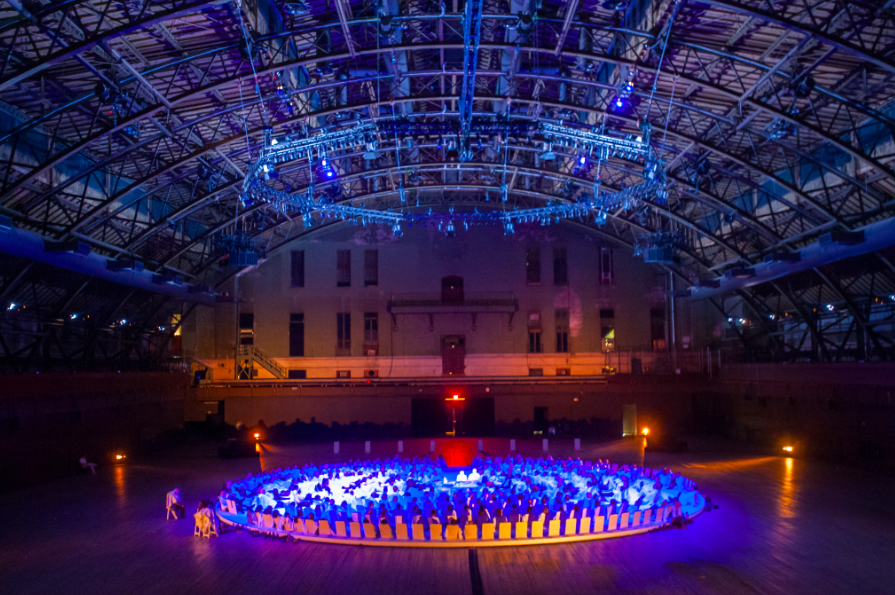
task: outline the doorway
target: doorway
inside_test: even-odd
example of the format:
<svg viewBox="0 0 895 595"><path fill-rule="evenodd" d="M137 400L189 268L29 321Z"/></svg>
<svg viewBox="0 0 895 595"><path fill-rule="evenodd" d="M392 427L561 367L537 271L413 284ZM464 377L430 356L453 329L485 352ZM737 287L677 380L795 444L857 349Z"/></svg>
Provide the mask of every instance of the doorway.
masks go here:
<svg viewBox="0 0 895 595"><path fill-rule="evenodd" d="M447 276L442 279L442 303L464 303L464 291L463 278L459 276Z"/></svg>
<svg viewBox="0 0 895 595"><path fill-rule="evenodd" d="M549 422L548 407L534 407L534 431L546 434L549 427Z"/></svg>
<svg viewBox="0 0 895 595"><path fill-rule="evenodd" d="M442 338L442 345L443 375L448 376L460 376L464 375L465 369L465 338L461 336L447 336Z"/></svg>

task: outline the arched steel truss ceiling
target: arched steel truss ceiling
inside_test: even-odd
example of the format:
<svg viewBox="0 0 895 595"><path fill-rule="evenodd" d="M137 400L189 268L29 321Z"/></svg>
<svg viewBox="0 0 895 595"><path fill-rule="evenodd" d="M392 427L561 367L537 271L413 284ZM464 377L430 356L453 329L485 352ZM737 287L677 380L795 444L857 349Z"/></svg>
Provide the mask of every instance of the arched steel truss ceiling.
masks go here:
<svg viewBox="0 0 895 595"><path fill-rule="evenodd" d="M825 207L817 203L810 197L772 173L750 162L741 159L719 147L702 142L695 137L672 130L668 133L694 145L701 146L723 158L733 161L744 167L757 171L786 190L813 204L832 220L843 223ZM162 133L131 146L60 184L50 191L30 200L35 203L42 203L54 193L64 189L91 173L102 170L132 151L136 151L155 141L165 138L167 134ZM197 159L239 140L239 133L184 157L182 161L171 164L169 168L156 171L150 176L123 190L109 200L113 202L136 187L143 185L193 159ZM827 164L796 148L785 145L780 145L786 150L845 181L861 190L866 190L866 185L862 184L846 173ZM279 124L295 123L310 117L324 116L348 109L361 110L380 105L379 101L323 110L280 121ZM237 106L226 108L185 123L171 131L175 133L181 130L186 130L200 122L241 108ZM555 102L541 101L544 106L594 113L602 113L599 109ZM452 96L427 97L390 100L400 102L427 101L448 101ZM336 87L339 83L331 82L307 87L303 92L312 93ZM539 75L519 74L519 78L543 79L569 83L569 79ZM442 73L435 72L409 73L405 76L409 78L435 76ZM353 84L363 84L383 77L366 77L347 81ZM636 124L636 118L612 116L615 120ZM503 76L503 72L480 72L479 76ZM515 101L530 103L531 99L515 97ZM259 127L250 131L249 135L257 135L261 131ZM251 100L245 105L257 105L261 100ZM32 172L32 176L38 176L43 170L39 169ZM658 103L669 103L665 98L657 98ZM84 225L86 221L81 221L70 231ZM491 98L498 101L499 97L482 97L483 101ZM582 85L597 85L583 80ZM43 169L50 168L48 163ZM604 88L610 85L598 85ZM690 106L681 106L686 110Z"/></svg>
<svg viewBox="0 0 895 595"><path fill-rule="evenodd" d="M14 185L3 188L4 194L12 194L39 175L92 144L145 118L149 118L168 106L159 103L121 120L111 127L95 134L59 153L21 178ZM895 172L880 163L875 159L837 137L778 108L748 98L740 103L811 131L817 137L853 157L869 164L889 179L895 182ZM196 99L213 90L219 90L237 82L255 76L249 70L238 75L204 86L168 100L172 108L176 107L191 99ZM350 59L350 54L337 54L283 62L255 69L259 75L270 74L279 70L296 67L311 67L322 61L333 62ZM435 49L462 49L462 44L439 43L431 45L398 45L367 49L356 52L358 56L368 56L398 52L429 51ZM656 69L632 60L626 60L606 55L569 51L562 52L564 57L602 62L629 67L637 65L640 71L656 74ZM740 98L738 94L725 87L704 80L673 72L674 62L665 66L667 75L673 74L682 82L707 88L720 95L736 100ZM784 143L776 143L781 149L795 152L798 157L811 160L816 166L823 168L844 180L860 185L855 179L832 166ZM670 128L668 132L690 141L696 147L701 146L713 151L720 148L709 145L707 140L682 134ZM128 152L147 145L152 142L169 136L168 131L133 145L125 151L113 156L112 161ZM515 44L481 44L481 49L497 51L514 50ZM774 177L760 167L741 159L736 160L745 167L751 168L768 177ZM520 46L525 51L550 54L549 48ZM605 109L575 105L566 108L584 111L601 112ZM592 86L589 82L566 77L565 83ZM507 73L482 71L481 76L505 77ZM550 81L550 77L520 73L518 78L541 78ZM440 100L445 98L429 98L422 96L405 99L411 101ZM702 110L702 114L719 121L722 117ZM345 108L352 109L368 107L368 103ZM311 93L315 90L301 88L300 93ZM784 184L778 184L787 190L798 192ZM401 75L412 77L413 72ZM661 96L658 101L668 103ZM351 79L340 83L355 82ZM759 134L759 139L768 140ZM107 161L100 166L108 166ZM462 73L448 72L454 75Z"/></svg>
<svg viewBox="0 0 895 595"><path fill-rule="evenodd" d="M59 232L59 237L63 237L68 233L76 232L83 226L97 227L103 221L93 221L93 217L132 192L133 189L152 181L161 175L176 169L181 165L193 161L217 148L232 144L243 138L243 134L236 134L211 146L206 147L186 156L179 162L174 163L161 170L154 171L145 178L122 190L83 214L77 222ZM704 190L695 191L686 180L672 175L688 195L704 195L715 199L710 203L715 210L722 214L737 212L738 219L748 224L751 228L764 231L765 238L771 234L776 242L773 247L779 248L786 244L786 239L776 234L765 225L734 206L724 202L723 198L715 196ZM367 103L360 106L343 106L295 117L291 121L298 121L310 117L322 116L349 109L358 109L379 103ZM824 220L779 196L774 195L774 199L788 204L790 208L801 212L818 223L823 223ZM574 108L583 111L580 106L542 101L542 105L567 109ZM713 148L713 152L740 164L747 163L718 148ZM780 185L790 188L806 200L816 203L809 195L800 192L780 179ZM688 141L694 140L690 136L669 132L669 135ZM431 101L449 100L451 96L436 96L427 99ZM745 178L740 178L744 183L755 188L759 187L755 182ZM166 182L152 192L164 191L172 182ZM129 205L122 205L105 216L110 217ZM174 179L185 179L195 175L189 171ZM529 99L515 98L518 103L531 103ZM259 128L250 131L250 135L260 134ZM777 179L770 172L766 172L768 179ZM411 102L417 99L403 99L395 102ZM633 124L634 118L619 118ZM735 172L729 172L730 177L738 176ZM483 96L483 100L494 99ZM242 147L238 153L246 151ZM228 183L228 188L235 186ZM333 159L341 159L338 155ZM134 200L146 198L142 196ZM346 154L345 158L353 156Z"/></svg>
<svg viewBox="0 0 895 595"><path fill-rule="evenodd" d="M790 75L772 66L730 52L688 42L672 36L672 45L710 54L768 72L775 77L792 80ZM229 42L143 70L140 76L148 76L220 53L238 48L241 39L237 38ZM107 41L125 32L131 32L163 19L175 17L190 10L186 2L175 11L168 11L160 15L152 15L151 21L138 21L123 31L95 37L89 42L67 50L66 56L76 55L93 47L102 39ZM818 85L815 90L832 99L857 108L863 113L881 122L891 124L895 123L892 118L854 99L846 99L838 93ZM583 21L573 21L570 27L588 30L597 30L627 34L651 41L655 41L655 35L650 32L620 27L611 27ZM19 132L29 130L52 115L59 109L69 109L94 97L95 93L89 93L55 110L47 111L4 136L0 140L5 140ZM739 12L766 20L772 20L765 11L753 11L745 4L721 2L707 2L721 6L730 7ZM42 61L27 73L0 81L0 90L32 75L51 64ZM74 4L87 4L90 0L75 0L45 7L33 16L45 16ZM295 31L286 30L272 35L258 36L258 42L263 43L295 35ZM339 22L300 28L303 33L333 29L340 26ZM347 26L369 25L377 23L377 19L366 18L348 21ZM429 15L418 14L394 18L395 21L410 21L433 18ZM30 19L22 17L0 28L0 33ZM497 14L485 14L483 19L511 19L513 15ZM863 58L869 55L860 48L845 48ZM560 24L560 20L541 17L540 22ZM135 77L131 76L120 80L122 86L134 81ZM812 35L811 30L788 26L806 35ZM192 3L200 5L218 4L226 0L217 0L210 2ZM459 14L447 14L444 18L459 18ZM400 47L388 44L387 49Z"/></svg>
<svg viewBox="0 0 895 595"><path fill-rule="evenodd" d="M831 2L776 4L772 14L759 0L710 0L686 3L685 24L673 25L651 121L655 140L669 118L667 154L682 200L649 208L716 246L715 258L708 260L689 250L701 267L717 270L737 262L752 262L769 250L800 244L833 227L853 228L890 215L895 177L889 155L878 154L860 135L861 127L875 124L893 134L895 120L883 110L880 87L892 82L893 17L890 3L878 9ZM37 110L22 109L31 119L0 135L0 142L15 147L31 130L49 130L52 147L42 165L19 163L0 171L0 205L20 222L60 238L77 236L104 250L141 256L157 253L166 267L184 266L186 274L199 274L210 263L208 247L214 232L227 229L240 179L233 174L249 160L248 148L235 130L205 138L203 125L223 126L228 113L249 109L250 134L257 136L261 125L257 96L245 84L242 102L233 100L236 88L253 76L247 59L239 55L241 40L234 29L182 51L162 53L113 81L120 92L145 96L142 106L117 119L106 116L92 85L98 80L109 81L104 65L91 66L90 50L116 38L124 40L156 23L175 22L180 14L202 19L203 9L227 16L224 3L171 0L157 3L134 18L129 29L93 23L79 44L42 45L43 54L33 62L4 61L0 92L52 77L60 65L75 60L94 75L85 94L82 86ZM519 44L521 51L536 54L546 63L561 49L550 39L562 27L562 58L544 70L516 73L514 104L601 115L615 87L615 80L589 80L577 75L571 62L637 67L642 75L655 76L658 51L633 59L634 49L644 42L655 45L664 33L611 24L604 12L586 22L541 16L536 26L537 47ZM344 36L375 28L377 18L352 18L321 24L302 24L255 39L269 46L266 58L255 62L264 94L270 90L267 74L299 65L311 69L323 61L339 65L356 54L361 76L345 81L327 79L297 88L304 95L367 82L459 75L450 69L426 70L423 57L408 70L377 76L370 74L382 55L423 56L432 49L458 50L457 42L385 44L346 52ZM760 56L768 37L744 44L689 38L685 32L705 12L707 20L739 28L729 39L742 39L742 31L793 32L799 44ZM22 36L51 38L41 26L51 23L63 32L63 16L103 0L73 0L42 8L35 22L9 21L0 27L0 44ZM795 114L781 104L780 93L806 72L822 73L806 108ZM393 99L380 96L381 101L349 99L347 105L324 104L293 118L275 121L277 126L345 111L368 112ZM554 91L561 85L594 91L589 106L551 96L537 100L523 87L538 79ZM43 177L71 157L85 153L95 164L78 173L67 172L48 192ZM123 185L96 197L69 191L99 175L112 173ZM200 163L231 170L212 193L197 187L196 173ZM797 125L801 136L779 141L762 130L769 120ZM456 100L456 93L394 98L400 106ZM612 162L613 183L630 182L640 175L629 162ZM437 19L458 21L459 15L403 14L394 20L412 25ZM859 174L851 165L814 152L820 147L834 148L871 171ZM808 69L786 63L798 48L817 45L823 50L810 55ZM694 186L688 178L695 159L710 163L709 181ZM872 92L859 95L843 87L856 75L872 75ZM175 197L163 212L139 218L141 206ZM478 74L489 90L507 73L484 67ZM499 57L518 45L489 40L480 47ZM592 32L594 51L581 51L572 30ZM137 141L125 138L125 129L143 123L150 133ZM751 191L771 208L743 207L740 198ZM489 106L504 96L477 90L476 101ZM822 183L811 188L798 174L807 166ZM331 44L325 51L312 34L331 30ZM828 278L823 282L848 302L855 299ZM637 115L610 118L632 130ZM707 228L704 218L711 211L726 222ZM186 234L187 221L202 222L203 233ZM109 4L107 11L128 11L131 3ZM484 14L486 21L514 19L512 15ZM175 81L192 71L196 82L185 85ZM893 273L889 260L880 255L887 277ZM642 85L634 92L645 100L650 88ZM425 162L411 168L423 170L436 164ZM261 213L264 207L252 207L243 214ZM529 163L509 164L533 172ZM568 173L550 172L553 177L567 179ZM338 157L349 164L357 155ZM676 76L677 92L668 90ZM120 230L130 216L130 230ZM609 35L621 45L609 46ZM742 14L743 23L728 18ZM218 102L202 101L211 94Z"/></svg>
<svg viewBox="0 0 895 595"><path fill-rule="evenodd" d="M193 152L159 170L154 171L115 194L83 215L81 219L63 231L71 233L88 224L94 215L136 189L185 164L196 160L220 148L233 144L242 138L243 134L239 133ZM746 168L759 172L779 186L811 204L826 215L828 219L844 224L838 217L807 194L772 173L734 155L721 148L700 143L713 153ZM378 106L386 102L368 102L363 104L342 106L305 114L283 121L283 123L298 122L310 117L320 117L348 110L364 109L373 106ZM51 191L32 200L36 203L41 204L55 193L64 189L84 177L109 165L115 159L110 159L77 176L73 176L63 183L58 185ZM563 109L601 113L598 109L547 101L539 101L542 105ZM389 100L398 103L410 103L416 101L448 101L454 96L432 96L432 97ZM788 201L783 197L774 195L775 199L819 222L824 221L813 214L804 211L797 205ZM699 142L697 138L669 129L668 135L692 143ZM613 116L613 118L632 124L636 124L636 118ZM532 99L515 97L513 101L521 103L533 103ZM743 182L757 188L760 187L753 181L741 178ZM261 126L248 132L252 136L260 134ZM498 100L502 98L496 97L481 97L482 100ZM192 172L178 176L182 179L194 175ZM244 152L243 148L238 150L236 154ZM732 171L729 175L736 176Z"/></svg>

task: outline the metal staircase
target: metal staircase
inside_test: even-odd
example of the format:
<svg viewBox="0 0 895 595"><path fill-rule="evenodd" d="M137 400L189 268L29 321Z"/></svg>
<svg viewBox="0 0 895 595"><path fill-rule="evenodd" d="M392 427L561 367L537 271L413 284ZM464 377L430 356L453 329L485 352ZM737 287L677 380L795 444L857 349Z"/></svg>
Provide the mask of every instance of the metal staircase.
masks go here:
<svg viewBox="0 0 895 595"><path fill-rule="evenodd" d="M237 353L240 359L250 359L258 364L279 379L283 379L287 378L288 374L287 370L279 364L272 358L260 349L252 345L239 345Z"/></svg>

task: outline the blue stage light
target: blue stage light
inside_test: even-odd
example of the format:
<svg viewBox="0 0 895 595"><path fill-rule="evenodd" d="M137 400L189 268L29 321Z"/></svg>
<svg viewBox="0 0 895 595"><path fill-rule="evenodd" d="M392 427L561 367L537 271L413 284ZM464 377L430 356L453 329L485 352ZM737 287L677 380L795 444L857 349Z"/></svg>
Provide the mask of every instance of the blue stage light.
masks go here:
<svg viewBox="0 0 895 595"><path fill-rule="evenodd" d="M624 107L624 99L621 97L617 97L615 103L615 107L620 108Z"/></svg>
<svg viewBox="0 0 895 595"><path fill-rule="evenodd" d="M333 171L329 170L326 171L326 176L328 177L332 177L334 175Z"/></svg>
<svg viewBox="0 0 895 595"><path fill-rule="evenodd" d="M584 165L586 164L587 159L586 155L582 154L583 155L580 155L578 159L578 163L583 166Z"/></svg>

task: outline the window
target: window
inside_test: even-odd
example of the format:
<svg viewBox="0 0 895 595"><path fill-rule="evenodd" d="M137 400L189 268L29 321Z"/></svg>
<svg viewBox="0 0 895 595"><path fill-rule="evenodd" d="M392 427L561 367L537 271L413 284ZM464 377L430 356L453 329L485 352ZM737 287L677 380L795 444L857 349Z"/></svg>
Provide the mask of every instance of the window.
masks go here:
<svg viewBox="0 0 895 595"><path fill-rule="evenodd" d="M293 313L290 315L289 336L289 357L304 357L304 317L303 313Z"/></svg>
<svg viewBox="0 0 895 595"><path fill-rule="evenodd" d="M291 251L291 288L304 287L305 281L304 253L303 249L298 251Z"/></svg>
<svg viewBox="0 0 895 595"><path fill-rule="evenodd" d="M350 250L337 250L337 287L350 287L351 283L351 254Z"/></svg>
<svg viewBox="0 0 895 595"><path fill-rule="evenodd" d="M556 375L559 376L569 376L570 374L570 368L556 368Z"/></svg>
<svg viewBox="0 0 895 595"><path fill-rule="evenodd" d="M528 248L526 255L526 276L527 284L532 285L539 285L541 282L541 276L540 247L536 248Z"/></svg>
<svg viewBox="0 0 895 595"><path fill-rule="evenodd" d="M554 285L559 286L564 286L568 285L568 278L567 255L565 248L554 248Z"/></svg>
<svg viewBox="0 0 895 595"><path fill-rule="evenodd" d="M306 370L300 369L289 369L288 372L288 379L306 379L307 375Z"/></svg>
<svg viewBox="0 0 895 595"><path fill-rule="evenodd" d="M541 330L533 330L529 329L529 353L542 353L541 336Z"/></svg>
<svg viewBox="0 0 895 595"><path fill-rule="evenodd" d="M378 343L378 313L364 313L364 343Z"/></svg>
<svg viewBox="0 0 895 595"><path fill-rule="evenodd" d="M601 331L602 347L604 351L611 351L614 347L615 336L614 325L614 309L601 309L600 313Z"/></svg>
<svg viewBox="0 0 895 595"><path fill-rule="evenodd" d="M529 337L529 353L542 353L541 330L541 315L540 311L530 311L528 319Z"/></svg>
<svg viewBox="0 0 895 595"><path fill-rule="evenodd" d="M336 373L336 377L339 378L346 379L351 378L351 374L350 370L338 370Z"/></svg>
<svg viewBox="0 0 895 595"><path fill-rule="evenodd" d="M337 313L337 355L350 355L351 347L351 317L350 313Z"/></svg>
<svg viewBox="0 0 895 595"><path fill-rule="evenodd" d="M602 248L600 254L600 285L610 285L614 283L613 272L612 252L607 248Z"/></svg>
<svg viewBox="0 0 895 595"><path fill-rule="evenodd" d="M665 308L652 308L650 311L650 322L652 346L654 350L665 350Z"/></svg>
<svg viewBox="0 0 895 595"><path fill-rule="evenodd" d="M378 250L364 250L364 286L366 287L378 285Z"/></svg>
<svg viewBox="0 0 895 595"><path fill-rule="evenodd" d="M543 368L530 368L529 371L529 376L543 376Z"/></svg>
<svg viewBox="0 0 895 595"><path fill-rule="evenodd" d="M254 341L254 317L253 313L240 313L239 318L239 327L240 345L253 345Z"/></svg>
<svg viewBox="0 0 895 595"><path fill-rule="evenodd" d="M555 311L556 333L556 353L569 353L569 313L568 309L558 309Z"/></svg>

